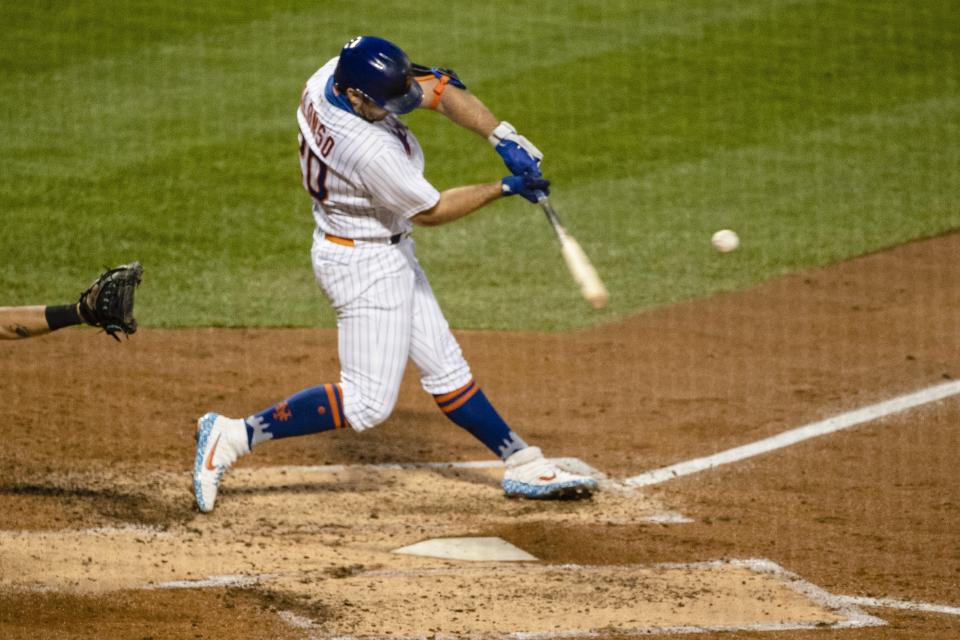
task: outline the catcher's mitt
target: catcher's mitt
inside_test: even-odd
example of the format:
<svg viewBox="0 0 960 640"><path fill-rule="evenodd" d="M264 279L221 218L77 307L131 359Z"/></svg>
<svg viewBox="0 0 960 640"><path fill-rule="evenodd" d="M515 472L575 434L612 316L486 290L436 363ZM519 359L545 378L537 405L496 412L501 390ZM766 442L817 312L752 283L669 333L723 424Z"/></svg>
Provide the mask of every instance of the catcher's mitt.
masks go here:
<svg viewBox="0 0 960 640"><path fill-rule="evenodd" d="M139 262L135 261L129 264L116 267L103 272L80 297L79 302L80 315L87 324L103 328L110 336L119 341L118 333L122 332L129 336L137 331L137 323L133 315L135 289L141 282L143 267Z"/></svg>

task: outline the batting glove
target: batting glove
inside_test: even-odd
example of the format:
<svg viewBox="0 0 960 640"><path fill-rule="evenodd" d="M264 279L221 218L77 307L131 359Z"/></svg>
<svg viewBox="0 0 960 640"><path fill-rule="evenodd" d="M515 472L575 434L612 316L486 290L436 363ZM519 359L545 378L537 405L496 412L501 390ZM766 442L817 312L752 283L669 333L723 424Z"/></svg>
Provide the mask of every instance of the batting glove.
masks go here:
<svg viewBox="0 0 960 640"><path fill-rule="evenodd" d="M540 173L540 163L543 157L543 153L525 137L517 134L516 129L509 123L504 121L497 126L488 138L488 140L503 160L508 169L516 176L532 172Z"/></svg>
<svg viewBox="0 0 960 640"><path fill-rule="evenodd" d="M550 182L537 172L519 176L510 176L506 177L501 180L501 191L504 196L508 196L518 194L527 200L533 203L537 203L542 198L549 195L549 188Z"/></svg>

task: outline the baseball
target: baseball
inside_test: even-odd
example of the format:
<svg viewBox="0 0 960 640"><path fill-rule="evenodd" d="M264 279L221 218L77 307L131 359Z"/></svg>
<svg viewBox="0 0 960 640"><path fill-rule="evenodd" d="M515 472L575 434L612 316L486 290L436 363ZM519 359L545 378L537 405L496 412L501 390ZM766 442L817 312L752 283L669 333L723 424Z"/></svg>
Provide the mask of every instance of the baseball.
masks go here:
<svg viewBox="0 0 960 640"><path fill-rule="evenodd" d="M724 253L735 251L739 246L739 238L736 232L728 229L723 229L714 233L711 239L711 243L717 251Z"/></svg>

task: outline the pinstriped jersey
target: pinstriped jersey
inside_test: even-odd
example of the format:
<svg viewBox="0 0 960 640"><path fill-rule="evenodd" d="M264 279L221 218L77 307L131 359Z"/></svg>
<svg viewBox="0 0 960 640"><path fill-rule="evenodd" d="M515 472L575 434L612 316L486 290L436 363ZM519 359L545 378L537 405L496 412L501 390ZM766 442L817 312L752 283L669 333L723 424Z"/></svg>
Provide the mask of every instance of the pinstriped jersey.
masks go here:
<svg viewBox="0 0 960 640"><path fill-rule="evenodd" d="M345 108L332 89L333 75L338 59L334 58L318 70L307 82L298 111L301 168L304 186L311 195L317 229L327 234L356 239L388 238L411 229L409 218L436 205L440 193L423 177L424 159L422 149L412 132L392 114L377 122L369 122Z"/></svg>

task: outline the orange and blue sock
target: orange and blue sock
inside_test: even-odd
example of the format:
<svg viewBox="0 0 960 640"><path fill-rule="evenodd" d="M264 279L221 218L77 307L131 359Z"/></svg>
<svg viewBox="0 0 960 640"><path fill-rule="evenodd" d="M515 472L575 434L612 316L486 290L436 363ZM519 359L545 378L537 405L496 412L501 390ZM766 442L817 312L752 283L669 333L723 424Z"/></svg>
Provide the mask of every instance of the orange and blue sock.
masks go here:
<svg viewBox="0 0 960 640"><path fill-rule="evenodd" d="M454 391L434 397L439 407L452 422L465 429L479 440L493 452L504 460L513 453L528 446L516 433L514 433L493 407L475 381L471 380L468 384Z"/></svg>
<svg viewBox="0 0 960 640"><path fill-rule="evenodd" d="M349 425L343 413L343 393L339 384L326 384L303 390L286 400L244 419L247 429L248 443L251 447L266 440L298 436L336 429L347 428Z"/></svg>

